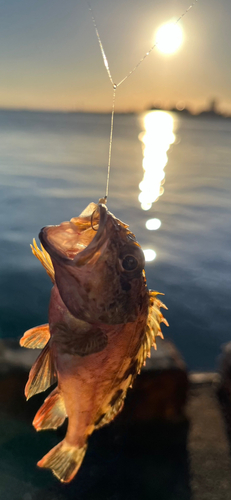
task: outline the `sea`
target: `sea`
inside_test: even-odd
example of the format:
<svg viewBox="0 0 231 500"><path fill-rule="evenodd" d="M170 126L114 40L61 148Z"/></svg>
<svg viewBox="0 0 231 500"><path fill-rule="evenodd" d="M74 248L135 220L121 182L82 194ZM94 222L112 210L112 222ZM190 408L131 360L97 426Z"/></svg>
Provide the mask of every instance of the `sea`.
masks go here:
<svg viewBox="0 0 231 500"><path fill-rule="evenodd" d="M175 344L190 370L217 370L222 346L231 340L231 230L231 120L223 118L194 117L163 111L148 111L141 114L115 114L108 202L108 209L129 225L145 252L148 287L165 294L162 299L168 308L165 315L170 327L163 326L164 336ZM43 226L62 222L78 215L92 201L96 202L105 195L111 115L103 114L0 110L0 338L19 339L25 330L47 322L51 283L43 268L31 252L30 245Z"/></svg>

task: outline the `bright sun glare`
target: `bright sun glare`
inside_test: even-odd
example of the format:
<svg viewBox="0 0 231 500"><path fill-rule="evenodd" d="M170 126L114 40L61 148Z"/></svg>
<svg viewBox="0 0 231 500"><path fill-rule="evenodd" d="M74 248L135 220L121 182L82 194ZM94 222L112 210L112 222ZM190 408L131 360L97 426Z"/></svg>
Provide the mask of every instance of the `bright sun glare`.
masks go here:
<svg viewBox="0 0 231 500"><path fill-rule="evenodd" d="M160 27L157 32L156 39L157 47L162 53L169 54L176 52L182 43L183 37L183 35L181 27L177 24L172 23L168 23Z"/></svg>

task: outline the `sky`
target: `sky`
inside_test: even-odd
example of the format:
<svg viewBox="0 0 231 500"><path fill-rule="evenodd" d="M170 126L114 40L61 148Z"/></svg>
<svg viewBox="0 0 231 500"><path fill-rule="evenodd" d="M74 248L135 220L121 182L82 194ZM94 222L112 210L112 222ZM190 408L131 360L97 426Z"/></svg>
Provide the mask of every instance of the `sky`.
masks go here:
<svg viewBox="0 0 231 500"><path fill-rule="evenodd" d="M0 0L0 107L11 108L107 112L111 111L112 95L112 86L106 73L95 32L85 0ZM207 107L212 98L217 98L219 111L231 113L231 0L199 0L196 4L180 22L184 36L182 47L173 55L163 55L156 48L131 76L117 89L116 104L116 111L140 111L157 104L164 108L168 108L182 102L194 112ZM91 4L114 81L118 82L127 74L154 43L157 29L166 22L175 21L190 6L190 0L91 0Z"/></svg>

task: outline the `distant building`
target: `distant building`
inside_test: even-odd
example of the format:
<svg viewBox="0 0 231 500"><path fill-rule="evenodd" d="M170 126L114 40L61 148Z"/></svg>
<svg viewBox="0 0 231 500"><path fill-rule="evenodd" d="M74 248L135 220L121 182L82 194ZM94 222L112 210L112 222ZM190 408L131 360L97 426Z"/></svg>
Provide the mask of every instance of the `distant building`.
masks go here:
<svg viewBox="0 0 231 500"><path fill-rule="evenodd" d="M217 101L218 103L217 99L213 98L210 102L207 110L205 110L198 114L198 116L210 118L220 117L224 117L223 116L218 110Z"/></svg>
<svg viewBox="0 0 231 500"><path fill-rule="evenodd" d="M210 105L208 111L209 112L217 114L220 114L217 111L217 99L213 98L210 102Z"/></svg>

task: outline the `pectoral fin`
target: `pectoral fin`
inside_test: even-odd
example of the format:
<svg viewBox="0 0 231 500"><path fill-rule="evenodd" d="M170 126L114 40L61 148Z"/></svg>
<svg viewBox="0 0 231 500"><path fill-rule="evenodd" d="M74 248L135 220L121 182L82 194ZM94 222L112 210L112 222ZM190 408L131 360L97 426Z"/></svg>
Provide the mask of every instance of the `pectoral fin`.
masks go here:
<svg viewBox="0 0 231 500"><path fill-rule="evenodd" d="M36 361L32 367L29 374L29 378L25 388L25 395L27 399L36 394L44 391L49 388L53 384L54 384L57 378L50 350L49 343L48 343L41 353Z"/></svg>
<svg viewBox="0 0 231 500"><path fill-rule="evenodd" d="M107 334L98 327L92 327L90 324L88 329L81 329L81 321L80 323L79 327L75 328L68 328L66 324L58 323L55 327L55 337L59 344L59 348L61 348L62 352L74 355L78 355L82 357L100 352L106 347L108 343L108 339Z"/></svg>
<svg viewBox="0 0 231 500"><path fill-rule="evenodd" d="M84 356L100 352L107 346L108 340L107 335L99 329L95 329L94 331L91 331L81 337L78 338L78 341L76 347L77 352L80 356Z"/></svg>
<svg viewBox="0 0 231 500"><path fill-rule="evenodd" d="M50 333L49 326L50 325L47 324L39 326L33 328L26 331L23 336L20 340L20 346L27 348L31 348L34 349L36 348L41 349L45 347L45 346L48 342L50 338Z"/></svg>
<svg viewBox="0 0 231 500"><path fill-rule="evenodd" d="M33 425L37 431L48 429L56 429L62 425L67 416L66 411L65 404L62 396L59 389L57 387L45 400L43 404L35 416L33 421Z"/></svg>

